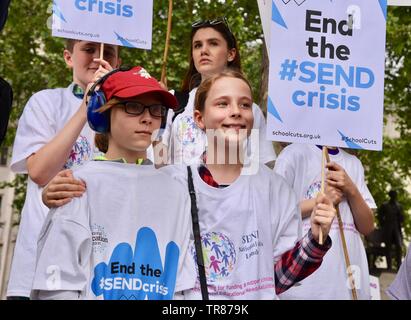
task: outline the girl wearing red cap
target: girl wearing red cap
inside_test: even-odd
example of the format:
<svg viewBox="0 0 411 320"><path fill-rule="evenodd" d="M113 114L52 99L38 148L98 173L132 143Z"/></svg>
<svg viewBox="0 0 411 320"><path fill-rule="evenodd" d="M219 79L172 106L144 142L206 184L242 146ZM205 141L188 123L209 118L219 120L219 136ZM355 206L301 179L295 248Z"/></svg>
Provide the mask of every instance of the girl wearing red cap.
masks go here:
<svg viewBox="0 0 411 320"><path fill-rule="evenodd" d="M36 269L31 296L36 299L172 299L175 293L193 287L195 279L192 259L187 259L190 233L189 201L186 189L166 174L157 170L147 158L147 149L151 144L152 136L159 128L168 108L174 108L177 104L174 96L161 88L158 82L141 67L136 67L129 70L112 72L97 83L102 86L99 93L92 87L87 108L97 107L98 116L91 110L88 115L90 126L107 137L108 147L105 156L89 162L74 172L75 178L83 180L87 186L87 193L61 207L50 211L39 237ZM95 104L100 93L107 101L103 106Z"/></svg>

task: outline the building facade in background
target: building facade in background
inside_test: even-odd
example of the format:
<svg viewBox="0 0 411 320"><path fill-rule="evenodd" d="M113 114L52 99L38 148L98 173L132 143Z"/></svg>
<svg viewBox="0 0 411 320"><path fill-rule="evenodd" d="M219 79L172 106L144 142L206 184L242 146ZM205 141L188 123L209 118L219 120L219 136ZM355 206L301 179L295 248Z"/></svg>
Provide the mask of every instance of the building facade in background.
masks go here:
<svg viewBox="0 0 411 320"><path fill-rule="evenodd" d="M13 212L12 206L14 197L14 189L10 188L0 189L0 298L5 299L13 252L18 230L19 215L20 214ZM8 148L0 148L0 182L10 182L14 180L15 174L10 170L9 165L10 158Z"/></svg>

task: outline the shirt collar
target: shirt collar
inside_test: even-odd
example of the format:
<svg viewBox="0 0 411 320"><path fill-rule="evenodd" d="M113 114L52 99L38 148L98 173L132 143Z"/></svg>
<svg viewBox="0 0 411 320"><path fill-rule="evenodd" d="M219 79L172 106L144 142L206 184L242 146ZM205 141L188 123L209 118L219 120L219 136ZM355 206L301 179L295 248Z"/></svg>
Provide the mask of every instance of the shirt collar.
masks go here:
<svg viewBox="0 0 411 320"><path fill-rule="evenodd" d="M198 171L201 178L205 183L212 187L219 188L221 189L229 186L230 185L217 184L219 183L215 181L209 169L203 164L202 164L198 167Z"/></svg>
<svg viewBox="0 0 411 320"><path fill-rule="evenodd" d="M329 154L333 155L337 155L339 152L339 148L331 149L332 148L327 148ZM319 145L316 145L318 148L322 150L323 147Z"/></svg>
<svg viewBox="0 0 411 320"><path fill-rule="evenodd" d="M108 159L103 155L99 155L94 158L95 161L106 161L122 163L127 163L127 162L124 158L112 159ZM140 158L141 159L137 159L135 163L138 165L149 165L153 164L151 160L147 159L144 159Z"/></svg>

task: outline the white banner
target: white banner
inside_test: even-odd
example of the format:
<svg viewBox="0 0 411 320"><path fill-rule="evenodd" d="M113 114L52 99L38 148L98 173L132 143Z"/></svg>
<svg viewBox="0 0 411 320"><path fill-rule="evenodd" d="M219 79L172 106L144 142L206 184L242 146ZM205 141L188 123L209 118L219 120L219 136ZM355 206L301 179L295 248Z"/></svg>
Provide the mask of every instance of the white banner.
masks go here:
<svg viewBox="0 0 411 320"><path fill-rule="evenodd" d="M262 25L264 36L269 54L270 50L269 45L270 47L270 24L272 13L272 1L274 0L257 0L259 9L260 17ZM411 0L388 0L388 6L411 6Z"/></svg>
<svg viewBox="0 0 411 320"><path fill-rule="evenodd" d="M345 0L335 1L313 0L273 0L272 5L270 67L269 82L269 94L267 112L267 135L270 140L288 142L294 142L374 150L382 150L385 46L385 32L387 5L386 0Z"/></svg>
<svg viewBox="0 0 411 320"><path fill-rule="evenodd" d="M411 6L411 0L388 0L388 5L395 6Z"/></svg>
<svg viewBox="0 0 411 320"><path fill-rule="evenodd" d="M151 49L152 39L152 28L153 0L53 0L53 11L52 36L83 40L118 45L122 46L146 49Z"/></svg>

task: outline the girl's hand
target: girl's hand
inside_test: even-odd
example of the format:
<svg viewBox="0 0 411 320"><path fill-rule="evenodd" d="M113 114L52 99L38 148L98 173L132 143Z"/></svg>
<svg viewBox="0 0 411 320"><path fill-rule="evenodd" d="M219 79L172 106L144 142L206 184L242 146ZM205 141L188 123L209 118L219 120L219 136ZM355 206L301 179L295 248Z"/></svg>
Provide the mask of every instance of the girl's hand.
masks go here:
<svg viewBox="0 0 411 320"><path fill-rule="evenodd" d="M316 204L312 211L311 218L311 228L312 234L314 238L318 243L319 239L320 228L321 228L323 235L324 241L328 235L334 218L336 214L336 211L333 206L332 202L326 195L322 194L318 194L316 198Z"/></svg>
<svg viewBox="0 0 411 320"><path fill-rule="evenodd" d="M82 196L86 189L86 185L83 181L75 179L72 174L72 171L67 169L59 172L49 183L44 189L42 193L42 200L45 205L49 208L58 207L62 206L70 202L73 197L78 197Z"/></svg>
<svg viewBox="0 0 411 320"><path fill-rule="evenodd" d="M346 172L343 167L334 162L331 162L326 165L328 171L326 175L326 179L327 185L338 189L342 191L344 195L350 195L355 192L356 188L355 184L353 182L349 176Z"/></svg>

